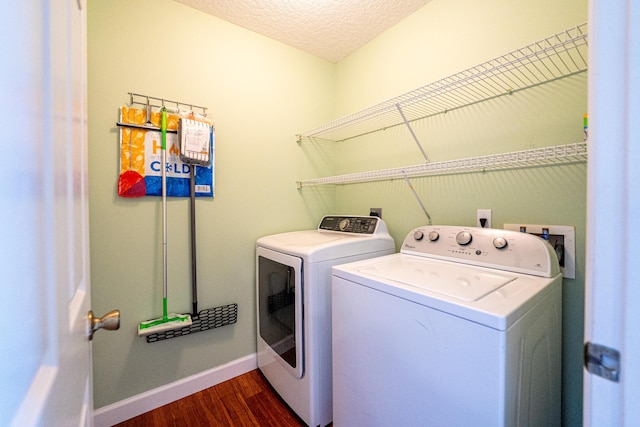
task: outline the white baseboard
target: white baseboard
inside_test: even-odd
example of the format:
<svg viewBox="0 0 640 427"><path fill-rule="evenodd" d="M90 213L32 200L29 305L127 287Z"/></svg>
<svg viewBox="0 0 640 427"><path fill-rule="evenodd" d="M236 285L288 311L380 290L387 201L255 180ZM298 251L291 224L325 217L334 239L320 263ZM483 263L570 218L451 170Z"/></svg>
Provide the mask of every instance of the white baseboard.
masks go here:
<svg viewBox="0 0 640 427"><path fill-rule="evenodd" d="M223 382L235 377L251 371L257 368L257 354L252 354L228 363L157 388L98 409L94 411L94 427L109 427L162 406Z"/></svg>

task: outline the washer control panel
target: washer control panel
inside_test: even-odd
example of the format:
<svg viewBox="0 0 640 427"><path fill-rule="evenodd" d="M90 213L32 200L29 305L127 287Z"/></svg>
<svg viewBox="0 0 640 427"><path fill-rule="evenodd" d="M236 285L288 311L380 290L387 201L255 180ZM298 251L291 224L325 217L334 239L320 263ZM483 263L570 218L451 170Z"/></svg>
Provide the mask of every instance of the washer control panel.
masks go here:
<svg viewBox="0 0 640 427"><path fill-rule="evenodd" d="M378 229L384 227L384 231L386 232L386 227L380 218L376 217L344 216L324 216L317 230L324 231L329 231L346 233L365 234L375 234Z"/></svg>
<svg viewBox="0 0 640 427"><path fill-rule="evenodd" d="M553 277L560 272L557 256L550 244L546 241L532 234L506 230L453 226L426 226L416 228L409 233L402 244L401 253L499 269L507 271L519 272L546 277Z"/></svg>

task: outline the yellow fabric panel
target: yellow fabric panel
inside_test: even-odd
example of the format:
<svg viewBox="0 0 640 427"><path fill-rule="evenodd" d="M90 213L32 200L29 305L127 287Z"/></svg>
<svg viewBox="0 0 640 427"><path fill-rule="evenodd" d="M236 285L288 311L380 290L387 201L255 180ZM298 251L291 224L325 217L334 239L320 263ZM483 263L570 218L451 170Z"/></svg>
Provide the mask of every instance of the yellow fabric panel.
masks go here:
<svg viewBox="0 0 640 427"><path fill-rule="evenodd" d="M133 170L144 176L145 170L145 156L144 143L146 131L145 130L121 127L121 148L120 159L121 163L120 167L121 173L129 170ZM147 114L146 109L122 106L121 109L121 122L142 125L147 124ZM177 130L178 126L179 116L174 114L167 114L167 130ZM161 112L151 111L151 125L155 127L160 127Z"/></svg>

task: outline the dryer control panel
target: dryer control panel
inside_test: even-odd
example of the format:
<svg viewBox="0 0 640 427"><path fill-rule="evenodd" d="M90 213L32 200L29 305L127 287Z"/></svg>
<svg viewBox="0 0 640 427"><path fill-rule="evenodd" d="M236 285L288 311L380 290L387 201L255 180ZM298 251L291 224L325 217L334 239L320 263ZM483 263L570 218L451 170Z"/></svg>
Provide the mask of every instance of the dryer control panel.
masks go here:
<svg viewBox="0 0 640 427"><path fill-rule="evenodd" d="M402 244L401 253L433 258L485 267L546 277L553 277L560 272L557 256L555 251L548 242L534 235L507 230L454 226L425 226L416 228L409 233Z"/></svg>
<svg viewBox="0 0 640 427"><path fill-rule="evenodd" d="M366 234L374 234L377 230L386 232L386 226L380 218L367 216L363 217L357 216L324 216L318 228L321 231L330 231L347 233Z"/></svg>

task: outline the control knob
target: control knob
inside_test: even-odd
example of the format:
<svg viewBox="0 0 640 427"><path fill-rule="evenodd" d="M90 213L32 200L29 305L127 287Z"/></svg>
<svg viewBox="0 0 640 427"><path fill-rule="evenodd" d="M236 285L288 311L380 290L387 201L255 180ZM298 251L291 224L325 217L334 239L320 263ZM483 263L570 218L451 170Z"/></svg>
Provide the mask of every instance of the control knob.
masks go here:
<svg viewBox="0 0 640 427"><path fill-rule="evenodd" d="M501 237L495 237L497 238L493 239L493 244L495 248L499 249L503 249L507 247L507 241L505 238Z"/></svg>
<svg viewBox="0 0 640 427"><path fill-rule="evenodd" d="M424 235L424 233L420 230L416 230L413 234L414 239L417 241L419 241L423 239Z"/></svg>
<svg viewBox="0 0 640 427"><path fill-rule="evenodd" d="M428 236L429 240L432 242L434 242L438 240L439 238L439 233L436 231L431 231Z"/></svg>
<svg viewBox="0 0 640 427"><path fill-rule="evenodd" d="M350 223L349 219L345 219L347 218L343 219L339 222L339 228L342 232L343 231L348 227Z"/></svg>
<svg viewBox="0 0 640 427"><path fill-rule="evenodd" d="M463 232L459 232L456 236L456 242L461 245L464 246L469 244L472 240L472 236L470 232L466 231L461 231Z"/></svg>

